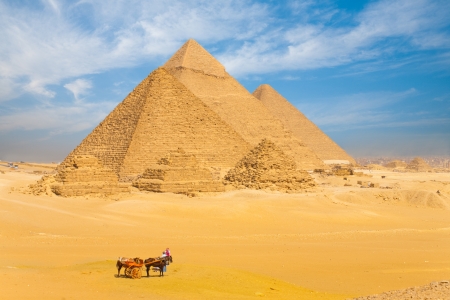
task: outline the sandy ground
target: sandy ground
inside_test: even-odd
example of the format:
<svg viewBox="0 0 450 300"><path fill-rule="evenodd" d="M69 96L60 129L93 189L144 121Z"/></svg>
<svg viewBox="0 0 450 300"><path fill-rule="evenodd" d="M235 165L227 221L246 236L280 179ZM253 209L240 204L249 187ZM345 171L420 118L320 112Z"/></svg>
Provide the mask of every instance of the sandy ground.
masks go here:
<svg viewBox="0 0 450 300"><path fill-rule="evenodd" d="M315 175L319 186L315 190L301 194L287 194L246 190L189 198L183 195L142 193L138 191L110 198L98 197L65 198L24 194L25 187L39 179L41 175L33 173L39 166L29 164L14 171L0 165L0 203L0 282L3 297L21 299L189 299L344 299L395 290L450 278L450 173L395 173L387 171L372 171L369 177L330 177ZM152 272L151 277L134 280L116 276L115 260L120 256L148 258L158 256L166 247L170 247L174 261L163 278ZM360 188L355 182L362 179L393 188Z"/></svg>

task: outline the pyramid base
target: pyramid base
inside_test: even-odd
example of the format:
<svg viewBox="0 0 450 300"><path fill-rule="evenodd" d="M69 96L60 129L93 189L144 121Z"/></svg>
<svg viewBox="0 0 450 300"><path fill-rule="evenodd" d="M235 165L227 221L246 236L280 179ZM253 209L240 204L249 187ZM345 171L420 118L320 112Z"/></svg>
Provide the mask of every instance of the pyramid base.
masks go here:
<svg viewBox="0 0 450 300"><path fill-rule="evenodd" d="M311 188L313 188L317 185L311 180L307 180L303 182L284 182L280 181L272 182L227 182L231 185L238 189L245 189L266 190L284 192L288 193L292 193L301 192Z"/></svg>
<svg viewBox="0 0 450 300"><path fill-rule="evenodd" d="M104 182L92 182L88 184L81 183L67 184L56 184L51 186L51 191L57 195L65 197L77 196L81 196L89 194L94 194L111 195L124 192L129 192L129 184L116 183Z"/></svg>
<svg viewBox="0 0 450 300"><path fill-rule="evenodd" d="M158 180L146 179L140 179L134 182L133 181L133 186L143 191L157 192L162 193L167 193L190 194L198 192L221 192L225 191L225 187L221 182L205 181L191 181L175 182L177 181L170 182L166 182Z"/></svg>

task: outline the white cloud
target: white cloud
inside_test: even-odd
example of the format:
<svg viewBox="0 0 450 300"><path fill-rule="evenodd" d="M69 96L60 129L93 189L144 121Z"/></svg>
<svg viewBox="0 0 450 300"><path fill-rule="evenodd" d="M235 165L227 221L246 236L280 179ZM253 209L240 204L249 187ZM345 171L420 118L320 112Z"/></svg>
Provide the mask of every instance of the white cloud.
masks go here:
<svg viewBox="0 0 450 300"><path fill-rule="evenodd" d="M92 88L92 82L88 80L84 79L78 79L76 80L64 85L64 87L73 93L76 103L78 103L81 101L80 97L81 95L85 95L88 90Z"/></svg>
<svg viewBox="0 0 450 300"><path fill-rule="evenodd" d="M235 0L224 2L196 0L183 1L143 0L124 0L104 1L82 0L75 3L61 0L42 0L45 9L8 5L0 1L0 35L2 39L0 46L0 81L13 83L0 101L10 99L24 91L52 98L55 94L48 86L66 80L117 68L134 66L146 62L164 59L178 48L187 38L194 38L207 45L227 41L216 55L232 75L258 74L286 70L299 70L338 66L355 62L367 61L401 52L450 47L449 33L445 30L449 24L450 1L442 0L382 0L371 4L353 18L346 16L351 22L335 24L329 20L339 19L340 12L327 1L313 1L307 0L289 1L287 7L292 9L293 17L278 16L276 4L261 4L256 2Z"/></svg>
<svg viewBox="0 0 450 300"><path fill-rule="evenodd" d="M264 37L255 39L246 43L239 49L232 53L225 53L219 56L229 72L235 75L239 75L251 73L265 73L286 70L302 70L338 66L363 61L369 61L377 58L429 49L450 49L450 36L446 29L450 24L448 16L450 12L450 2L439 0L399 0L395 1L387 0L381 0L368 6L352 20L354 24L329 24L325 21L313 22L297 22L295 26L286 28L282 34L274 35L268 45ZM266 37L272 33L265 33Z"/></svg>
<svg viewBox="0 0 450 300"><path fill-rule="evenodd" d="M45 5L51 9L33 9L22 6L8 5L0 1L0 35L2 39L0 46L0 79L13 81L26 91L53 98L54 94L47 86L69 79L102 72L117 68L133 66L170 55L185 41L190 38L209 43L230 39L244 39L255 35L264 29L267 12L264 5L254 4L248 1L231 1L224 3L199 0L183 1L125 1L121 0L109 1L80 1L74 4L69 1L42 0Z"/></svg>
<svg viewBox="0 0 450 300"><path fill-rule="evenodd" d="M394 127L394 124L405 126L408 124L412 124L405 115L401 115L399 111L396 110L392 107L399 107L398 103L416 96L418 93L416 89L412 88L401 92L376 92L355 94L325 99L323 101L316 99L313 104L309 104L303 103L299 105L302 112L317 125L322 128L326 128L327 131L337 131L346 130L350 128L369 127L386 127L387 123Z"/></svg>
<svg viewBox="0 0 450 300"><path fill-rule="evenodd" d="M76 132L94 127L113 109L116 104L109 102L104 103L83 103L71 106L51 106L41 105L36 107L14 111L10 114L1 116L0 121L0 131L21 130L47 130L54 134L58 134L68 132Z"/></svg>

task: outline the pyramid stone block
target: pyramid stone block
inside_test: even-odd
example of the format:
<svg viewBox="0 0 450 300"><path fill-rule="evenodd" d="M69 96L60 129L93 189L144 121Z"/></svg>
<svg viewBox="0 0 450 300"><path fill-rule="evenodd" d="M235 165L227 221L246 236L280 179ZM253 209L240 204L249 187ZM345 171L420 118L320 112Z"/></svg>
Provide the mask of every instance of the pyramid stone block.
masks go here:
<svg viewBox="0 0 450 300"><path fill-rule="evenodd" d="M355 166L356 164L355 160L349 155L318 127L288 101L269 85L263 84L256 89L253 93L254 96L261 101L270 112L282 122L285 127L291 131L298 138L316 153L319 157L319 158L328 163L335 163L338 161L347 161Z"/></svg>
<svg viewBox="0 0 450 300"><path fill-rule="evenodd" d="M288 130L287 131L283 125L263 104L246 90L242 85L226 72L224 67L210 54L194 40L188 40L166 63L163 67L181 82L210 108L215 112L250 144L255 147L262 139L267 137L280 147L285 153L293 157L299 168L304 169L327 168L312 150L306 146Z"/></svg>
<svg viewBox="0 0 450 300"><path fill-rule="evenodd" d="M297 169L295 161L269 140L264 139L241 160L237 163L235 168L231 169L225 177L224 182L239 188L245 187L255 189L268 189L289 192L303 190L315 186L314 180L306 171Z"/></svg>
<svg viewBox="0 0 450 300"><path fill-rule="evenodd" d="M104 168L95 156L87 155L77 155L68 160L67 160L63 168L61 168L55 178L55 183L51 185L51 189L55 194L63 196L80 196L93 193L111 194L129 191L129 184L119 183L117 174L112 169Z"/></svg>
<svg viewBox="0 0 450 300"><path fill-rule="evenodd" d="M62 167L76 155L91 155L96 157L102 165L113 170L123 180L129 180L142 173L172 149L182 148L196 156L200 165L208 167L218 167L231 168L250 149L250 145L233 129L191 92L164 69L160 68L153 72L137 86L135 90L106 117L61 164Z"/></svg>
<svg viewBox="0 0 450 300"><path fill-rule="evenodd" d="M212 173L208 169L199 167L194 155L188 154L180 148L176 152L172 152L160 160L157 165L149 168L145 171L142 177L133 182L133 185L141 190L156 192L167 192L187 194L189 195L198 192L219 192L224 191L224 185L219 181L213 181Z"/></svg>

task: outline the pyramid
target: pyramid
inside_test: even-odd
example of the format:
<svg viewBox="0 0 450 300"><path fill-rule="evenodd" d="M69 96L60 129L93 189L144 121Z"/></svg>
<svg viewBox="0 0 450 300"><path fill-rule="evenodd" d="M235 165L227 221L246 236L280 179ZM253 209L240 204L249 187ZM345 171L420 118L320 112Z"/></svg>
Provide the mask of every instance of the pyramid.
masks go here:
<svg viewBox="0 0 450 300"><path fill-rule="evenodd" d="M333 163L340 163L337 161L347 161L355 166L356 164L355 160L349 155L302 113L298 110L274 89L269 84L262 84L252 94L261 101L274 116L281 120L284 126L291 131L299 139L309 147L317 154L319 158L326 162Z"/></svg>
<svg viewBox="0 0 450 300"><path fill-rule="evenodd" d="M89 155L76 155L66 162L65 167L61 169L55 177L55 183L51 185L51 189L55 194L63 196L80 196L93 193L111 194L129 191L128 190L128 186L122 183L118 183L118 176L110 169L104 167L95 156Z"/></svg>
<svg viewBox="0 0 450 300"><path fill-rule="evenodd" d="M91 155L96 157L103 166L112 170L124 181L132 180L134 176L141 174L149 167L156 164L158 160L169 152L181 147L196 156L199 164L205 167L218 167L231 168L251 147L241 137L214 112L164 69L160 68L154 71L135 88L67 157L60 166L60 170L77 155Z"/></svg>
<svg viewBox="0 0 450 300"><path fill-rule="evenodd" d="M192 195L198 192L219 192L224 191L224 185L219 181L213 181L213 177L211 171L205 168L199 167L195 156L187 153L180 147L177 151L171 152L165 157L160 160L157 165L147 169L141 177L133 182L133 185L141 190L156 192L168 192Z"/></svg>
<svg viewBox="0 0 450 300"><path fill-rule="evenodd" d="M327 168L312 150L306 146L288 130L287 131L283 125L263 104L246 90L242 85L226 72L224 67L210 54L194 40L189 40L162 66L181 82L194 94L216 113L252 146L256 146L263 138L269 138L287 154L292 156L300 169L306 169Z"/></svg>
<svg viewBox="0 0 450 300"><path fill-rule="evenodd" d="M413 170L420 172L424 172L431 171L432 169L423 159L419 157L415 157L406 167L406 169Z"/></svg>
<svg viewBox="0 0 450 300"><path fill-rule="evenodd" d="M407 163L403 161L398 160L394 160L390 162L385 165L385 167L390 168L405 168L407 165Z"/></svg>
<svg viewBox="0 0 450 300"><path fill-rule="evenodd" d="M236 167L230 170L224 178L224 183L233 185L238 188L245 187L255 189L268 189L282 191L296 191L315 186L313 179L306 171L297 169L295 161L285 153L271 141L264 139L242 159L237 163Z"/></svg>

